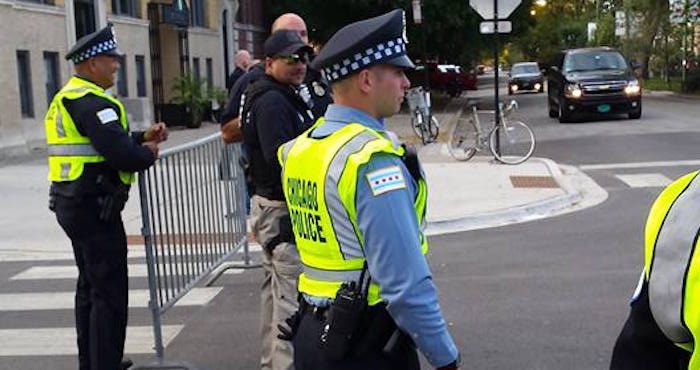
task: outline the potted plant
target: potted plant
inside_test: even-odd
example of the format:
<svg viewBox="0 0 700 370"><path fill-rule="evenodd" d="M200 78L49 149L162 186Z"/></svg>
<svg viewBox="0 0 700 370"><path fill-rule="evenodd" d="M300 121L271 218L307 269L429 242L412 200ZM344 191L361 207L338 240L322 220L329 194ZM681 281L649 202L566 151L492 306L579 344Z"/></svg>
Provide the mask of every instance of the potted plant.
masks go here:
<svg viewBox="0 0 700 370"><path fill-rule="evenodd" d="M175 95L171 102L179 104L185 107L186 113L190 118L187 122L187 127L192 128L196 128L200 127L203 118L203 114L211 102L208 92L204 87L205 81L196 78L190 75L185 75L174 78L173 91Z"/></svg>

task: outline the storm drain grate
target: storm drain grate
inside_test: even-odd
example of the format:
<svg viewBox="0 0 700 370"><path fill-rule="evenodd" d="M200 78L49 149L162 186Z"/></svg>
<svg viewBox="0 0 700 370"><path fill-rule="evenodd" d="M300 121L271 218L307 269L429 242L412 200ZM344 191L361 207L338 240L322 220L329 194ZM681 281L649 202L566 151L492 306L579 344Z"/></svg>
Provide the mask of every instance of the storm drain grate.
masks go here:
<svg viewBox="0 0 700 370"><path fill-rule="evenodd" d="M510 176L511 182L514 188L558 188L559 186L554 180L552 176Z"/></svg>

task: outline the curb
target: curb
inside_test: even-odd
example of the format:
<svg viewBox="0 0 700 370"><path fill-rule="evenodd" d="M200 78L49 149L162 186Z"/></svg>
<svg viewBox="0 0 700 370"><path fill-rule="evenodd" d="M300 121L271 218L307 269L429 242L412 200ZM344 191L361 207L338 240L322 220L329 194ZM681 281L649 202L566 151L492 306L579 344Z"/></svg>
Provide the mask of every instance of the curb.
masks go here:
<svg viewBox="0 0 700 370"><path fill-rule="evenodd" d="M502 226L544 218L552 215L556 212L573 206L583 201L583 195L574 187L555 162L546 158L531 158L530 160L539 161L546 165L552 176L565 194L524 205L498 210L475 214L449 220L436 221L428 222L425 234L429 236L446 234Z"/></svg>

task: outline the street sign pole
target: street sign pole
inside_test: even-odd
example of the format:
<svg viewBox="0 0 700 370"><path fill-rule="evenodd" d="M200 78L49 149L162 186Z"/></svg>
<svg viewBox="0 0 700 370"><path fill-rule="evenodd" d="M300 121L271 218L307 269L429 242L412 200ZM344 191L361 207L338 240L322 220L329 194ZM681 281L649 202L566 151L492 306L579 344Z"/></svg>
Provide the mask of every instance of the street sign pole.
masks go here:
<svg viewBox="0 0 700 370"><path fill-rule="evenodd" d="M494 59L495 81L494 83L495 87L495 123L497 128L500 123L499 90L499 41L498 18L498 0L493 0L494 4L494 14L493 18L494 26ZM500 156L501 153L500 148L500 140L499 135L496 135L495 146L494 151Z"/></svg>

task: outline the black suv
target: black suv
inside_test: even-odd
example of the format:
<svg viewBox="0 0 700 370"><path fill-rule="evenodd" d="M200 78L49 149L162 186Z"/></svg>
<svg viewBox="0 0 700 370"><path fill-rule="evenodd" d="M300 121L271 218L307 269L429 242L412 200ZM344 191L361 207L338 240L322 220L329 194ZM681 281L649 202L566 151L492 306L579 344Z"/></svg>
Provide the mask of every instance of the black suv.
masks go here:
<svg viewBox="0 0 700 370"><path fill-rule="evenodd" d="M560 122L570 122L574 114L586 112L605 114L627 113L630 119L637 119L641 117L642 109L641 97L642 93L640 84L633 72L633 68L617 50L607 47L599 47L567 50L559 53L547 74L549 116L553 118L558 117Z"/></svg>

